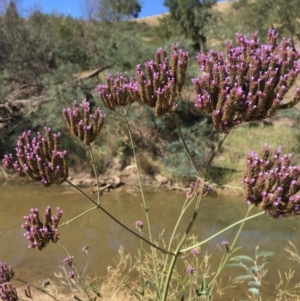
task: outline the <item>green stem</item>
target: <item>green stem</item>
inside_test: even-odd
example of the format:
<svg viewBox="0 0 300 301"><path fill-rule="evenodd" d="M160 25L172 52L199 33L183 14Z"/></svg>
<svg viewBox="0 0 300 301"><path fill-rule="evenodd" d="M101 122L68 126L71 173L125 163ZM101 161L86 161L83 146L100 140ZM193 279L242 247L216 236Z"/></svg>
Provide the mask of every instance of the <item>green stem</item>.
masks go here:
<svg viewBox="0 0 300 301"><path fill-rule="evenodd" d="M92 167L93 165L94 174L96 179L97 189L97 202L99 206L100 204L100 191L98 176L94 160L94 158L91 146L89 145L88 147L91 159Z"/></svg>
<svg viewBox="0 0 300 301"><path fill-rule="evenodd" d="M198 247L206 243L216 237L230 229L242 223L257 217L264 214L265 212L263 211L256 214L252 215L248 217L238 221L225 228L218 232L208 238L197 244L190 247L184 249L179 252L182 253L189 251L194 248L197 247Z"/></svg>
<svg viewBox="0 0 300 301"><path fill-rule="evenodd" d="M177 229L182 218L186 210L194 200L194 198L187 203L187 204L185 203L189 200L187 198L185 201L183 207L181 211L181 213L177 220L176 224L172 232L170 239L169 245L167 250L170 251L172 243L174 239ZM167 265L164 265L163 272L162 270L162 275L164 275L167 267ZM165 262L168 262L168 256L170 255L166 255Z"/></svg>
<svg viewBox="0 0 300 301"><path fill-rule="evenodd" d="M30 284L29 283L30 287L32 287L41 292L46 294L50 297L57 301L60 301L57 299L52 295L45 290L38 287L34 285ZM14 280L21 282L28 285L28 282L27 282L23 280L18 278L14 278Z"/></svg>
<svg viewBox="0 0 300 301"><path fill-rule="evenodd" d="M70 223L79 218L92 211L99 208L97 207L99 206L95 206L95 207L89 209L85 211L73 218L59 225L58 228L62 227L69 224Z"/></svg>
<svg viewBox="0 0 300 301"><path fill-rule="evenodd" d="M139 268L140 266L139 274L139 278L140 282L141 292L143 292L143 287L142 272L142 250L143 252L142 243L143 243L141 239L140 244L140 249L138 253L139 257ZM142 231L140 230L139 230L140 232ZM143 301L143 296L142 299Z"/></svg>
<svg viewBox="0 0 300 301"><path fill-rule="evenodd" d="M198 170L193 160L190 152L188 148L182 133L179 125L174 114L170 113L170 114L175 125L177 129L182 142L187 155L190 161L190 162L194 168L197 176L200 177L199 171Z"/></svg>
<svg viewBox="0 0 300 301"><path fill-rule="evenodd" d="M66 182L77 190L87 199L95 205L99 209L103 212L113 220L119 225L124 228L131 233L144 241L151 246L162 252L167 254L174 255L173 253L163 249L151 242L142 236L141 236L128 227L111 214L105 209L100 205L99 205L83 191L78 187L71 182L67 180Z"/></svg>
<svg viewBox="0 0 300 301"><path fill-rule="evenodd" d="M165 301L167 300L168 291L173 271L177 259L181 252L180 251L181 248L184 243L189 235L190 231L191 231L198 214L201 203L203 196L206 178L208 177L212 162L228 135L228 133L227 133L223 135L223 136L219 141L218 143L212 152L206 166L204 177L201 184L201 188L196 202L194 211L188 226L177 247L174 253L175 253L170 264L165 284L164 285L163 296L162 300Z"/></svg>
<svg viewBox="0 0 300 301"><path fill-rule="evenodd" d="M71 266L70 264L70 268L74 271L74 267L76 271L75 275L79 283L83 290L89 301L92 301L92 299L89 295L87 291L86 287L83 281L82 282L83 278L79 270L76 266L74 262L73 262ZM63 244L60 239L58 241L60 245L67 257L71 257L70 256L68 252Z"/></svg>
<svg viewBox="0 0 300 301"><path fill-rule="evenodd" d="M136 154L132 136L128 118L127 119L127 114L124 108L123 107L123 112L129 135L132 148L136 167L139 185L140 190L143 204L143 208L145 212L148 229L149 237L151 243L153 243L152 233L151 229L151 225L149 215L149 204L147 204L144 194L143 189L141 177ZM161 298L160 289L160 283L158 275L157 264L156 260L155 259L155 254L153 248L151 248L152 258L155 275L155 278L159 300Z"/></svg>
<svg viewBox="0 0 300 301"><path fill-rule="evenodd" d="M206 181L210 171L212 163L216 155L222 146L229 133L225 133L213 151L207 163L205 172L204 176L204 180Z"/></svg>
<svg viewBox="0 0 300 301"><path fill-rule="evenodd" d="M222 262L218 270L214 276L214 277L210 282L208 285L208 286L212 292L213 286L217 278L220 274L224 268L230 257L228 253L227 255ZM249 207L243 220L238 230L232 243L230 247L233 249L234 248L236 243L245 224L246 220L245 220L253 207L254 206L249 206Z"/></svg>
<svg viewBox="0 0 300 301"><path fill-rule="evenodd" d="M89 262L93 270L93 272L95 276L97 284L97 289L100 294L101 294L100 292L100 288L99 277L98 277L95 269L95 265L93 265L91 258L89 254L88 249L86 252L88 259Z"/></svg>

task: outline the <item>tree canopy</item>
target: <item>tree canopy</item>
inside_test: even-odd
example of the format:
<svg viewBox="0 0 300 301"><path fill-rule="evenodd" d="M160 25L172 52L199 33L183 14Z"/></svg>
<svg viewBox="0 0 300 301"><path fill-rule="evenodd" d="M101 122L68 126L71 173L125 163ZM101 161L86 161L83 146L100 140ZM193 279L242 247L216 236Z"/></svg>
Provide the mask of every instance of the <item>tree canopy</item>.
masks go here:
<svg viewBox="0 0 300 301"><path fill-rule="evenodd" d="M164 5L169 8L170 14L170 19L174 21L174 24L177 24L181 33L187 37L192 39L195 49L201 52L206 52L207 32L207 25L209 21L212 17L211 9L216 2L216 0L165 0Z"/></svg>

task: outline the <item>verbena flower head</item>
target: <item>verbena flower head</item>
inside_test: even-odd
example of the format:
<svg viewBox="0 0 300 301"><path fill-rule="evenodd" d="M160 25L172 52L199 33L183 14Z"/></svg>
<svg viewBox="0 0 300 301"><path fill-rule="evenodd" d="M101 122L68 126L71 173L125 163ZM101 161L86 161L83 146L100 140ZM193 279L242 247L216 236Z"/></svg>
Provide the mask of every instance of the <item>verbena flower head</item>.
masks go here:
<svg viewBox="0 0 300 301"><path fill-rule="evenodd" d="M138 220L137 222L136 220L135 226L137 230L139 230L143 229L143 225L144 226L142 221Z"/></svg>
<svg viewBox="0 0 300 301"><path fill-rule="evenodd" d="M66 265L72 266L73 265L74 257L75 256L69 256L67 257L63 260L63 263Z"/></svg>
<svg viewBox="0 0 300 301"><path fill-rule="evenodd" d="M68 271L68 274L69 278L74 279L75 277L75 273L72 269L72 271Z"/></svg>
<svg viewBox="0 0 300 301"><path fill-rule="evenodd" d="M195 106L202 114L211 114L213 120L214 128L222 132L227 132L233 127L243 122L261 120L273 116L277 110L290 108L300 101L300 89L298 88L293 99L287 103L282 103L283 97L292 86L299 72L300 66L299 58L300 53L291 46L290 40L284 39L277 45L277 40L278 34L273 30L269 30L267 38L266 44L260 45L257 36L257 32L252 35L250 39L240 33L236 34L237 38L237 47L233 47L232 41L226 44L227 55L226 60L222 54L212 50L208 55L198 54L197 59L200 69L204 72L203 76L192 80L196 90L197 96Z"/></svg>
<svg viewBox="0 0 300 301"><path fill-rule="evenodd" d="M17 160L14 159L12 154L6 155L2 161L4 167L15 170L18 175L22 177L27 176L29 177L31 181L36 181L40 182L45 186L49 186L56 183L58 185L67 180L69 171L67 161L67 150L63 151L59 150L59 141L60 133L54 134L52 135L50 127L45 127L46 138L44 137L38 132L35 137L31 137L31 132L29 131L23 133L18 140L16 150Z"/></svg>
<svg viewBox="0 0 300 301"><path fill-rule="evenodd" d="M102 114L101 108L97 108L94 113L95 114L90 114L90 102L83 100L79 107L75 100L73 103L73 108L63 109L62 113L66 124L69 130L77 137L87 145L90 145L97 137L100 133L104 122L105 114Z"/></svg>
<svg viewBox="0 0 300 301"><path fill-rule="evenodd" d="M194 248L191 250L191 254L194 256L198 255L199 253L199 252L198 248Z"/></svg>
<svg viewBox="0 0 300 301"><path fill-rule="evenodd" d="M186 268L186 273L190 275L193 275L195 271L195 268L191 266L188 266L187 270Z"/></svg>
<svg viewBox="0 0 300 301"><path fill-rule="evenodd" d="M25 222L22 226L27 232L23 235L28 239L30 243L27 248L35 248L40 251L51 241L56 244L60 235L57 228L62 215L62 211L58 206L56 209L56 214L51 216L51 210L50 206L47 206L44 213L44 219L42 223L39 216L38 209L30 209L31 213L27 216L24 216Z"/></svg>
<svg viewBox="0 0 300 301"><path fill-rule="evenodd" d="M131 78L129 79L124 77L120 72L115 79L109 73L106 77L106 85L99 85L96 89L106 107L112 110L115 110L116 106L122 107L128 104L140 99L139 95L139 91L138 84Z"/></svg>
<svg viewBox="0 0 300 301"><path fill-rule="evenodd" d="M0 262L0 284L5 283L3 282L8 282L12 279L15 274L11 267L6 265L6 263L2 262Z"/></svg>
<svg viewBox="0 0 300 301"><path fill-rule="evenodd" d="M186 189L186 197L189 198L193 198L198 195L201 191L202 186L202 182L200 178L197 178L196 180L190 183L189 188ZM204 185L203 192L203 196L204 196L208 195L211 191L211 187L209 185L205 184Z"/></svg>
<svg viewBox="0 0 300 301"><path fill-rule="evenodd" d="M0 299L4 301L15 301L19 300L18 295L16 289L11 283L7 282L0 284Z"/></svg>
<svg viewBox="0 0 300 301"><path fill-rule="evenodd" d="M172 49L170 62L168 62L167 54L165 50L160 48L155 52L155 61L149 61L144 64L144 72L140 64L136 66L136 76L139 88L141 101L147 105L155 109L155 113L159 116L163 115L173 110L177 106L175 100L178 94L181 93L185 78L188 61L188 53L182 50L177 48L177 45L172 45Z"/></svg>
<svg viewBox="0 0 300 301"><path fill-rule="evenodd" d="M253 204L259 208L265 210L266 214L274 218L287 217L296 215L300 215L300 166L295 166L291 165L291 154L280 156L281 150L280 145L272 154L270 151L270 146L265 143L261 156L256 153L251 151L247 158L247 163L244 175L243 183L244 185L244 197L248 204Z"/></svg>

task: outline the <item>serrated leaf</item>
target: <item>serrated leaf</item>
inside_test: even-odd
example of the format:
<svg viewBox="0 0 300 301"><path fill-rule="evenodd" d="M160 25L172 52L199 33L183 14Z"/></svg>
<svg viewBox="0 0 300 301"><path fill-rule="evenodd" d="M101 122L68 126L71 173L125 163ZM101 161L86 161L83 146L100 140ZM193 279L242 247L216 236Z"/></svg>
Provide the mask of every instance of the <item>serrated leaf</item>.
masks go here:
<svg viewBox="0 0 300 301"><path fill-rule="evenodd" d="M245 267L240 263L230 263L232 264L227 264L226 267Z"/></svg>
<svg viewBox="0 0 300 301"><path fill-rule="evenodd" d="M255 288L250 288L247 290L256 295L260 295L260 293L259 289Z"/></svg>
<svg viewBox="0 0 300 301"><path fill-rule="evenodd" d="M268 257L273 256L276 254L273 252L266 251L262 251L258 253L257 256L258 257Z"/></svg>
<svg viewBox="0 0 300 301"><path fill-rule="evenodd" d="M251 257L244 255L237 255L239 256L235 256L230 259L232 261L248 262L253 262L253 259Z"/></svg>
<svg viewBox="0 0 300 301"><path fill-rule="evenodd" d="M249 283L248 281L248 286L256 287L260 287L261 285L261 283L256 281L250 281Z"/></svg>
<svg viewBox="0 0 300 301"><path fill-rule="evenodd" d="M242 276L235 277L233 280L233 282L237 282L249 280L253 280L253 277L250 275L240 275Z"/></svg>

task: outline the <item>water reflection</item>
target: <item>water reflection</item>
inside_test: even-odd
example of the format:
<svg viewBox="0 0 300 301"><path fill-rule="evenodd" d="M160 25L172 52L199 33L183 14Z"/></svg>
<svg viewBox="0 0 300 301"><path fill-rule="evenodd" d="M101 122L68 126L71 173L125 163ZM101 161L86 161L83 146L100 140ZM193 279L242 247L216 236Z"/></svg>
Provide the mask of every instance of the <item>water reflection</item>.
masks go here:
<svg viewBox="0 0 300 301"><path fill-rule="evenodd" d="M19 277L31 281L42 280L48 277L53 278L53 271L58 272L65 254L57 244L50 244L41 252L27 248L28 242L23 236L24 230L20 227L23 222L23 216L29 214L30 208L39 208L40 213L44 211L46 205L50 205L53 209L58 206L63 210L62 223L70 219L93 206L77 192L69 188L56 187L46 188L39 186L6 186L0 188L0 235L1 239L0 254L0 260L12 266ZM105 275L107 266L112 265L120 245L124 246L126 252L136 252L139 242L134 236L117 225L99 209L60 229L61 239L70 254L74 256L78 265L83 268L88 260L82 249L85 245L90 245L90 254L97 270L101 275ZM290 263L284 257L284 248L288 246L288 239L299 247L299 219L274 220L265 216L247 222L238 243L243 248L242 253L253 255L255 246L259 245L261 250L272 251L276 253L274 261L270 267L275 272L270 274L269 280L272 281L272 275L277 274L276 270L285 262ZM206 198L202 205L198 219L194 226L193 232L200 238L204 239L241 218L245 215L247 208L241 198L227 197ZM150 218L153 225L153 236L157 237L165 229L164 238L168 238L175 223L175 217L179 215L185 197L182 193L168 192L146 192L146 197L150 204ZM141 199L139 195L127 194L125 190L118 190L102 195L102 205L124 223L133 229L136 220L145 220L141 205ZM225 240L232 241L236 230L235 228L214 239L202 247L210 253L218 253L217 244ZM188 211L179 230L183 231L191 217L192 209ZM258 211L253 209L253 213Z"/></svg>

